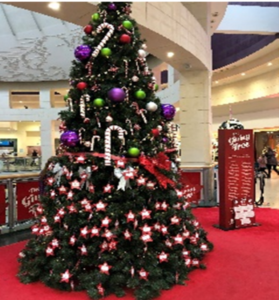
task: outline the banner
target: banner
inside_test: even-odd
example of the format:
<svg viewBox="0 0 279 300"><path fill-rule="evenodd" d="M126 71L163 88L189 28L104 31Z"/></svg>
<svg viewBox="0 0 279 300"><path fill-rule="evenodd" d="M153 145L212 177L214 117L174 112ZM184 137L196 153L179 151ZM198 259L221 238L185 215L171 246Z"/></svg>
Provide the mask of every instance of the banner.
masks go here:
<svg viewBox="0 0 279 300"><path fill-rule="evenodd" d="M4 225L6 223L5 221L6 205L5 194L5 190L6 186L2 184L0 186L0 225Z"/></svg>
<svg viewBox="0 0 279 300"><path fill-rule="evenodd" d="M198 203L201 199L201 190L203 187L201 184L201 173L199 172L186 172L182 170L180 173L181 177L180 176L180 181L183 186L182 188L184 192L184 196L187 198L187 202L192 203L198 204Z"/></svg>
<svg viewBox="0 0 279 300"><path fill-rule="evenodd" d="M39 193L40 195L39 186L39 182L37 181L32 181L28 182L19 182L18 181L16 190L17 200L17 220L20 221L24 220L31 219L34 217L35 209L35 205L39 203Z"/></svg>
<svg viewBox="0 0 279 300"><path fill-rule="evenodd" d="M254 155L253 130L219 130L218 138L219 142L219 182L220 216L219 227L225 230L251 226L255 224L255 217L253 209L254 205L255 192L254 179ZM247 218L251 218L250 222Z"/></svg>

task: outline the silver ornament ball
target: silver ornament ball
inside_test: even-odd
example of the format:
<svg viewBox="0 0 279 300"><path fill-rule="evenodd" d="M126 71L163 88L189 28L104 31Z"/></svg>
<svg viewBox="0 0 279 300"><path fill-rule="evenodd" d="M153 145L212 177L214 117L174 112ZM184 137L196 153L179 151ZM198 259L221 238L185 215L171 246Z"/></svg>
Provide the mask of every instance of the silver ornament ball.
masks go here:
<svg viewBox="0 0 279 300"><path fill-rule="evenodd" d="M139 48L138 53L139 56L144 58L146 55L146 51L142 49L140 49Z"/></svg>
<svg viewBox="0 0 279 300"><path fill-rule="evenodd" d="M132 79L133 82L138 82L139 81L139 77L135 76L133 76Z"/></svg>
<svg viewBox="0 0 279 300"><path fill-rule="evenodd" d="M155 103L151 101L152 102L148 102L146 106L146 109L151 112L155 112L158 108L158 105Z"/></svg>
<svg viewBox="0 0 279 300"><path fill-rule="evenodd" d="M161 125L158 125L157 128L159 131L163 131L161 130L163 129Z"/></svg>
<svg viewBox="0 0 279 300"><path fill-rule="evenodd" d="M147 49L147 45L146 44L142 44L141 48L145 50Z"/></svg>

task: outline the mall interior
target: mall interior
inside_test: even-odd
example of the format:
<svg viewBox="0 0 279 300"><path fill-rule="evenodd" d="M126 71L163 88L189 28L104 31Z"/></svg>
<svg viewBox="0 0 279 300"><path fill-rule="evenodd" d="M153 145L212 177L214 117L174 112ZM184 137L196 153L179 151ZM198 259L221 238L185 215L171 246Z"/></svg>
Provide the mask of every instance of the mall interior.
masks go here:
<svg viewBox="0 0 279 300"><path fill-rule="evenodd" d="M279 205L279 2L140 2L134 1L131 15L137 22L142 38L146 40L146 61L158 84L156 94L163 104L171 104L177 110L173 121L178 125L179 158L180 168L198 191L193 197L192 207L201 209L214 208L218 209L222 201L221 182L219 169L221 162L220 127L225 121L235 120L251 131L253 142L252 148L253 174L255 201L265 199L259 206L266 211L278 211ZM27 184L38 181L39 175L49 158L58 154L61 133L59 111L70 109L65 98L69 90L69 74L74 58L74 49L81 44L85 26L97 10L97 2L0 2L0 182L0 246L7 245L29 238L33 203L39 200L39 189ZM257 160L269 146L273 151L278 162L269 178L258 177ZM20 204L25 211L19 211Z"/></svg>

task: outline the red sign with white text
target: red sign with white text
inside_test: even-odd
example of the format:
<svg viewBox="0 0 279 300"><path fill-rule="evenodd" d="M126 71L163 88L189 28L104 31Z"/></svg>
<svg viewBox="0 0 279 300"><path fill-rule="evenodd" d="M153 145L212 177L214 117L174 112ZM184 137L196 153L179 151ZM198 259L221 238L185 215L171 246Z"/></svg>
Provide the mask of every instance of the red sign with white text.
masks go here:
<svg viewBox="0 0 279 300"><path fill-rule="evenodd" d="M0 225L4 225L5 223L5 215L6 209L5 192L5 188L6 186L1 184L0 187Z"/></svg>
<svg viewBox="0 0 279 300"><path fill-rule="evenodd" d="M218 136L219 146L219 178L220 220L219 222L220 228L227 230L237 228L250 226L255 223L255 216L250 212L244 216L253 215L252 221L250 223L245 221L241 222L242 215L239 213L243 208L245 203L254 204L254 153L253 130L219 130ZM236 208L240 203L242 207Z"/></svg>
<svg viewBox="0 0 279 300"><path fill-rule="evenodd" d="M35 207L39 202L39 193L40 195L39 186L39 182L37 181L31 181L29 182L19 182L18 181L16 190L17 198L18 220L19 221L23 220L32 219L34 216L35 211Z"/></svg>
<svg viewBox="0 0 279 300"><path fill-rule="evenodd" d="M201 190L203 187L201 184L201 173L199 172L186 172L182 170L180 174L181 175L180 180L183 186L182 189L184 192L185 197L187 198L187 202L193 203L197 204L201 199Z"/></svg>

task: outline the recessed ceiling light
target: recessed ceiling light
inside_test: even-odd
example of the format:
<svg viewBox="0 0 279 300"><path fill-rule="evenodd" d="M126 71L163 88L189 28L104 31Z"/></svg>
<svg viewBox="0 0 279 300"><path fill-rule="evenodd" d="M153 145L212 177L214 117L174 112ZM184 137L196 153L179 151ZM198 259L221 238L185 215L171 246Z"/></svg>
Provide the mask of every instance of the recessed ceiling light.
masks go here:
<svg viewBox="0 0 279 300"><path fill-rule="evenodd" d="M50 2L48 5L48 7L54 10L59 10L60 8L60 3L58 2Z"/></svg>
<svg viewBox="0 0 279 300"><path fill-rule="evenodd" d="M19 103L22 103L22 101L19 101Z"/></svg>
<svg viewBox="0 0 279 300"><path fill-rule="evenodd" d="M218 82L220 81L215 81L216 84L220 83Z"/></svg>
<svg viewBox="0 0 279 300"><path fill-rule="evenodd" d="M180 108L178 107L177 106L176 111L180 111Z"/></svg>
<svg viewBox="0 0 279 300"><path fill-rule="evenodd" d="M174 53L172 52L168 52L167 55L169 58L170 58L174 56Z"/></svg>
<svg viewBox="0 0 279 300"><path fill-rule="evenodd" d="M241 76L245 76L246 74L245 73L241 73Z"/></svg>
<svg viewBox="0 0 279 300"><path fill-rule="evenodd" d="M266 65L271 66L272 64L272 62L270 62Z"/></svg>

